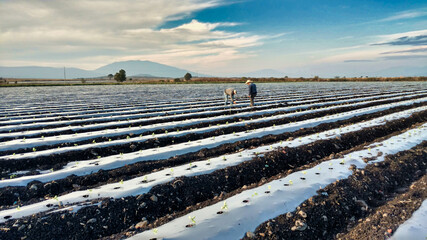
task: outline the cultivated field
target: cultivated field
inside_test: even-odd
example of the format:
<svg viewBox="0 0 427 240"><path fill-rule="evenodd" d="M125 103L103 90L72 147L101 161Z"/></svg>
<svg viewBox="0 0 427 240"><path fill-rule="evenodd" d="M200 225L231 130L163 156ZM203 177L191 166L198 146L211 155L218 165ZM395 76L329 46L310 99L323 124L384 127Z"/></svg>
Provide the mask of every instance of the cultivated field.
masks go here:
<svg viewBox="0 0 427 240"><path fill-rule="evenodd" d="M422 82L366 83L293 83L257 84L258 94L255 108L248 107L247 89L245 84L97 86L0 88L0 239L279 239L384 239L385 234L398 239L424 239L427 234L426 200L427 134L427 84ZM235 105L224 106L222 91L229 87L235 87L240 97Z"/></svg>

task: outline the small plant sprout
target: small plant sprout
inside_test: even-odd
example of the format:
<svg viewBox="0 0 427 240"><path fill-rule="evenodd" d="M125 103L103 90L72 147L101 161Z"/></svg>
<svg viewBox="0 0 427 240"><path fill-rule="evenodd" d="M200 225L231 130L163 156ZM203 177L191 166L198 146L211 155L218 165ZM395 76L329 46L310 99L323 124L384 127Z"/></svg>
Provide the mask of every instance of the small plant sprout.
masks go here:
<svg viewBox="0 0 427 240"><path fill-rule="evenodd" d="M33 147L32 151L35 152L37 151L35 147Z"/></svg>
<svg viewBox="0 0 427 240"><path fill-rule="evenodd" d="M292 185L293 183L293 181L291 180L289 180L289 184Z"/></svg>
<svg viewBox="0 0 427 240"><path fill-rule="evenodd" d="M268 185L268 190L271 190L271 185Z"/></svg>
<svg viewBox="0 0 427 240"><path fill-rule="evenodd" d="M144 176L143 181L147 182L148 178L147 176Z"/></svg>
<svg viewBox="0 0 427 240"><path fill-rule="evenodd" d="M122 178L119 183L122 184L124 184L122 183L124 182Z"/></svg>
<svg viewBox="0 0 427 240"><path fill-rule="evenodd" d="M90 192L94 191L92 189L88 189L89 193Z"/></svg>
<svg viewBox="0 0 427 240"><path fill-rule="evenodd" d="M168 132L169 131L165 130L165 134L168 134Z"/></svg>
<svg viewBox="0 0 427 240"><path fill-rule="evenodd" d="M221 206L221 210L228 210L228 206L226 201L224 201L224 203L222 207Z"/></svg>
<svg viewBox="0 0 427 240"><path fill-rule="evenodd" d="M94 144L97 142L94 140L91 142Z"/></svg>
<svg viewBox="0 0 427 240"><path fill-rule="evenodd" d="M270 145L270 149L273 149L272 145Z"/></svg>
<svg viewBox="0 0 427 240"><path fill-rule="evenodd" d="M56 195L52 198L59 202L58 196Z"/></svg>
<svg viewBox="0 0 427 240"><path fill-rule="evenodd" d="M17 154L15 153L11 154L14 156Z"/></svg>
<svg viewBox="0 0 427 240"><path fill-rule="evenodd" d="M343 158L340 163L340 164L344 164L345 162L345 160Z"/></svg>
<svg viewBox="0 0 427 240"><path fill-rule="evenodd" d="M97 156L97 159L100 159L101 157L102 156Z"/></svg>
<svg viewBox="0 0 427 240"><path fill-rule="evenodd" d="M223 158L223 161L226 161L227 160L225 156L223 156L222 160Z"/></svg>
<svg viewBox="0 0 427 240"><path fill-rule="evenodd" d="M16 209L19 211L21 210L20 206L18 205Z"/></svg>
<svg viewBox="0 0 427 240"><path fill-rule="evenodd" d="M329 166L332 166L333 165L331 161L329 164Z"/></svg>
<svg viewBox="0 0 427 240"><path fill-rule="evenodd" d="M74 144L74 146L78 146L78 144Z"/></svg>
<svg viewBox="0 0 427 240"><path fill-rule="evenodd" d="M12 179L18 176L16 174L12 174L10 177L10 179Z"/></svg>
<svg viewBox="0 0 427 240"><path fill-rule="evenodd" d="M252 195L252 197L254 197L258 195L257 191L256 193L255 191Z"/></svg>
<svg viewBox="0 0 427 240"><path fill-rule="evenodd" d="M53 172L55 170L52 168L48 171Z"/></svg>
<svg viewBox="0 0 427 240"><path fill-rule="evenodd" d="M156 134L153 132L152 135L153 136Z"/></svg>
<svg viewBox="0 0 427 240"><path fill-rule="evenodd" d="M130 136L125 137L128 139L130 139Z"/></svg>
<svg viewBox="0 0 427 240"><path fill-rule="evenodd" d="M369 146L368 151L371 152L371 148Z"/></svg>
<svg viewBox="0 0 427 240"><path fill-rule="evenodd" d="M196 216L193 217L189 216L190 222L191 220L191 225L196 225L196 221L195 220Z"/></svg>
<svg viewBox="0 0 427 240"><path fill-rule="evenodd" d="M158 233L158 229L156 228L155 228L152 230L154 234L157 234Z"/></svg>
<svg viewBox="0 0 427 240"><path fill-rule="evenodd" d="M77 161L76 164L77 166L79 163L79 161Z"/></svg>
<svg viewBox="0 0 427 240"><path fill-rule="evenodd" d="M44 139L44 136L41 136L42 139Z"/></svg>
<svg viewBox="0 0 427 240"><path fill-rule="evenodd" d="M307 171L302 171L303 174L307 174Z"/></svg>
<svg viewBox="0 0 427 240"><path fill-rule="evenodd" d="M174 175L174 169L172 168L170 170L172 175L173 173Z"/></svg>

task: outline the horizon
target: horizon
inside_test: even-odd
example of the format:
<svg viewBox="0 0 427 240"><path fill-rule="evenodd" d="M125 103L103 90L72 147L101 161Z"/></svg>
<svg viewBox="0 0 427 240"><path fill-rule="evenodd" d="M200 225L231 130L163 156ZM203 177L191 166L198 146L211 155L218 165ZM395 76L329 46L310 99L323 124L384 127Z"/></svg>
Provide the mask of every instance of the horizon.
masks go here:
<svg viewBox="0 0 427 240"><path fill-rule="evenodd" d="M265 1L251 0L227 1L223 0L147 1L123 1L119 2L103 1L40 1L0 0L0 23L2 43L0 65L9 67L30 66L78 68L86 70L93 70L115 62L134 60L154 62L199 73L222 77L271 69L289 76L319 77L346 76L364 76L374 72L392 70L408 75L415 69L427 69L427 3L419 0L402 1L350 1L342 2L337 0L325 2L278 0Z"/></svg>

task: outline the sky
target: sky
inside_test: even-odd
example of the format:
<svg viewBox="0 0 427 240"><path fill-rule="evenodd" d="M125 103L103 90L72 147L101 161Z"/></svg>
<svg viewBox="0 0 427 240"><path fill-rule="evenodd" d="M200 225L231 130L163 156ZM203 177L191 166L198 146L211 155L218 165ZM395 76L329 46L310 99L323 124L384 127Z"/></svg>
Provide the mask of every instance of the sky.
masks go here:
<svg viewBox="0 0 427 240"><path fill-rule="evenodd" d="M427 69L427 1L423 0L273 0L75 0L0 0L0 66L30 66L73 67L92 70L113 62L132 60L146 60L216 76L235 76L271 68L287 76L323 77L368 75L383 70L409 72L415 69Z"/></svg>

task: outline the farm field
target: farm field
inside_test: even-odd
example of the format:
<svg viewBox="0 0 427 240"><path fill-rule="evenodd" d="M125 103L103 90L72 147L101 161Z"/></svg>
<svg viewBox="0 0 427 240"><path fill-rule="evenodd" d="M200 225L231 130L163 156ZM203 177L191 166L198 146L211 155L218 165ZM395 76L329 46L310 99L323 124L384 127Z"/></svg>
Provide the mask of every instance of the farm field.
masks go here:
<svg viewBox="0 0 427 240"><path fill-rule="evenodd" d="M335 83L259 83L255 107L250 108L246 84L92 86L0 88L0 239L375 239L383 239L387 234L397 239L424 239L427 234L426 222L427 140L427 86L425 82ZM225 106L222 91L230 86L238 90L237 104Z"/></svg>

